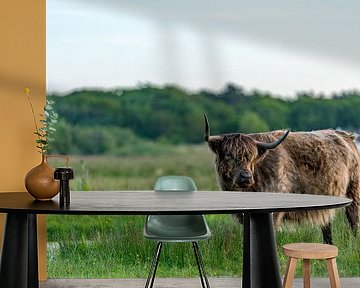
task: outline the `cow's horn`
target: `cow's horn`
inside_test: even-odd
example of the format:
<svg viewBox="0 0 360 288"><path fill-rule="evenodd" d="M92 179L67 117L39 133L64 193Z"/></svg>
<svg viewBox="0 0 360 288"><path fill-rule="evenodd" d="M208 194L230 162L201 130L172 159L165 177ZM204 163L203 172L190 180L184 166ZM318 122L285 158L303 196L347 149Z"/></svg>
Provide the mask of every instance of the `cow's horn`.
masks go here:
<svg viewBox="0 0 360 288"><path fill-rule="evenodd" d="M279 138L275 141L271 143L265 143L261 142L257 143L257 146L260 148L267 149L271 149L275 148L283 141L284 141L288 134L289 134L290 130L286 130L284 134Z"/></svg>
<svg viewBox="0 0 360 288"><path fill-rule="evenodd" d="M210 131L208 119L206 113L204 113L205 127L205 137L204 135L205 142L208 142L217 140L221 140L222 138L222 136L210 136Z"/></svg>

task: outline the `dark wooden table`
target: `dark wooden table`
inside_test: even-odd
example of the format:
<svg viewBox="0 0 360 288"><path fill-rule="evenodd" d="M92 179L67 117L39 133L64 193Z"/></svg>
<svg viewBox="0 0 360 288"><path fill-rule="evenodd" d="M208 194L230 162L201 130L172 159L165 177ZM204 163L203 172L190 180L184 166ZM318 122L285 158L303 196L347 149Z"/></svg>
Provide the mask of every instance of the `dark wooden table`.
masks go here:
<svg viewBox="0 0 360 288"><path fill-rule="evenodd" d="M343 198L313 195L252 192L201 191L191 192L171 192L167 193L148 191L96 191L92 192L71 192L71 204L67 206L60 206L57 198L47 202L35 201L27 192L0 193L0 212L8 213L6 223L0 269L0 288L30 288L38 287L36 220L36 214L106 215L142 215L155 214L159 215L174 214L221 214L244 213L243 278L243 288L281 288L281 280L277 255L272 216L272 212L323 209L343 207L350 204L351 200Z"/></svg>

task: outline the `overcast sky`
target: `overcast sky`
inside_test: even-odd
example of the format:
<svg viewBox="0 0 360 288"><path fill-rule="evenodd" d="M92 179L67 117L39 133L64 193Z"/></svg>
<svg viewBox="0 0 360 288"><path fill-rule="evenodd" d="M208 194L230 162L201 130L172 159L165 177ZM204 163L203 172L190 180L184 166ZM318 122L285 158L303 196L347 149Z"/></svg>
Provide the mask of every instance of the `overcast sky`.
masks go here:
<svg viewBox="0 0 360 288"><path fill-rule="evenodd" d="M329 93L352 89L360 89L360 0L350 0L263 1L255 0L180 0L47 0L47 83L49 92L67 92L84 87L109 89L135 86L141 83L165 84L174 83L190 90L207 89L219 90L229 81L249 90L257 89L284 96L292 96L299 91L309 91Z"/></svg>

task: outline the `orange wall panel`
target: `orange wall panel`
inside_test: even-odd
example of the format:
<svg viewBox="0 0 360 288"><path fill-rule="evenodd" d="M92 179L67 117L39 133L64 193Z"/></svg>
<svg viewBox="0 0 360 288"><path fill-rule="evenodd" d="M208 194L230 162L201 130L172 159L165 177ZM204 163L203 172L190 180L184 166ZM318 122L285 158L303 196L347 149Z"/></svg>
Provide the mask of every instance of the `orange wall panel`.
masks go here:
<svg viewBox="0 0 360 288"><path fill-rule="evenodd" d="M31 168L39 164L41 160L40 154L36 150L33 120L31 110L23 90L26 86L30 88L32 101L37 114L42 112L46 97L46 0L0 0L0 110L1 135L0 148L1 161L0 170L0 192L17 191L25 191L24 182L24 176ZM46 230L44 217L39 217L39 247L40 279L46 279ZM0 223L5 219L2 215ZM0 227L0 234L4 227Z"/></svg>

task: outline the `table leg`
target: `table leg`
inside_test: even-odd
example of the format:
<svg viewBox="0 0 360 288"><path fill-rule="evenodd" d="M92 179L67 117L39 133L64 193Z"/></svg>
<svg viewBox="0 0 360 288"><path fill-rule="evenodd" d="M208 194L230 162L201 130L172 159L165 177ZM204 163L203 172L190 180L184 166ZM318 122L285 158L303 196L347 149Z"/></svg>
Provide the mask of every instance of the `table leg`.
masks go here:
<svg viewBox="0 0 360 288"><path fill-rule="evenodd" d="M38 281L37 254L37 239L36 214L17 214L9 213L7 216L4 236L2 250L2 254L0 268L0 288L34 288L39 287Z"/></svg>
<svg viewBox="0 0 360 288"><path fill-rule="evenodd" d="M33 287L39 287L38 270L38 253L37 230L37 219L36 214L28 214L28 288Z"/></svg>
<svg viewBox="0 0 360 288"><path fill-rule="evenodd" d="M277 254L276 240L275 239L272 214L266 213L244 214L244 236L243 259L243 277L242 288L281 288L281 279Z"/></svg>

